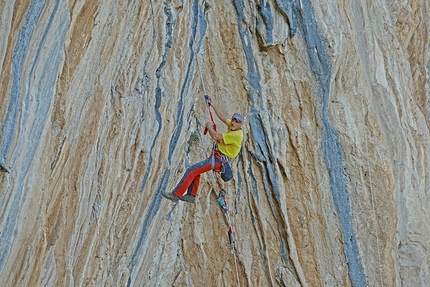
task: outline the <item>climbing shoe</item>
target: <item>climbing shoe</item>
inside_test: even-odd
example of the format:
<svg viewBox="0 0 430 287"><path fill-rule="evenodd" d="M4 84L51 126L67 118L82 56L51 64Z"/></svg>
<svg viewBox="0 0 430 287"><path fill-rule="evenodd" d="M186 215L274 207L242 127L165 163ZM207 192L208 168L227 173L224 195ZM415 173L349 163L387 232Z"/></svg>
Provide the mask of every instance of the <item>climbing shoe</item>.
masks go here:
<svg viewBox="0 0 430 287"><path fill-rule="evenodd" d="M176 202L180 199L179 198L176 194L172 193L170 193L162 192L163 197L164 197L174 202Z"/></svg>
<svg viewBox="0 0 430 287"><path fill-rule="evenodd" d="M195 203L195 196L188 194L185 195L179 199L182 201L193 203Z"/></svg>

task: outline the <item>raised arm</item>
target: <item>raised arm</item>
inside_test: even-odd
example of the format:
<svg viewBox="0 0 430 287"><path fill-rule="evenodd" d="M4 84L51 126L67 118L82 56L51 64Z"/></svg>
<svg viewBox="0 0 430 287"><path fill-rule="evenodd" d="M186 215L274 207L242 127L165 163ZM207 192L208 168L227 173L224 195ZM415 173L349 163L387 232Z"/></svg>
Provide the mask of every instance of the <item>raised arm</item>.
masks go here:
<svg viewBox="0 0 430 287"><path fill-rule="evenodd" d="M209 98L208 102L214 110L219 119L225 124L226 124L227 117L224 112L220 110L218 106L215 104L211 98Z"/></svg>

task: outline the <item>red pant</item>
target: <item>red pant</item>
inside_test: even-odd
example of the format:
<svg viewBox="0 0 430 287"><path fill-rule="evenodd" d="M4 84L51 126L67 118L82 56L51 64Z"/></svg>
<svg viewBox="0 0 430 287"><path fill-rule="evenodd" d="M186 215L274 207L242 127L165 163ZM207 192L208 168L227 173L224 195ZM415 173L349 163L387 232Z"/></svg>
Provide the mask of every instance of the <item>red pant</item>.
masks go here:
<svg viewBox="0 0 430 287"><path fill-rule="evenodd" d="M181 180L178 184L173 191L173 193L180 197L184 196L187 193L196 196L198 192L198 188L200 181L200 175L211 170L212 170L212 154L209 158L193 165L189 167ZM217 173L221 171L222 161L221 154L217 151L215 151L215 160L214 169Z"/></svg>

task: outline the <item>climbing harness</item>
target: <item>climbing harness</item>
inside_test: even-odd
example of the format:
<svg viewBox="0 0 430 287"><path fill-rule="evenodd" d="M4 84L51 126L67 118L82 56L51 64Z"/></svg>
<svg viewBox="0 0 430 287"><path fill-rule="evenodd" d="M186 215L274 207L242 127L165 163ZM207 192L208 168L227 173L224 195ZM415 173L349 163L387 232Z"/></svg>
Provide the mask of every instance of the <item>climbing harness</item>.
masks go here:
<svg viewBox="0 0 430 287"><path fill-rule="evenodd" d="M217 149L217 144L218 143L214 142L211 155L211 169L214 170L215 168L215 159L216 157L220 159L221 161L221 171L220 169L221 177L225 183L226 182L230 181L233 177L233 173L231 169L230 164L227 157L221 153Z"/></svg>

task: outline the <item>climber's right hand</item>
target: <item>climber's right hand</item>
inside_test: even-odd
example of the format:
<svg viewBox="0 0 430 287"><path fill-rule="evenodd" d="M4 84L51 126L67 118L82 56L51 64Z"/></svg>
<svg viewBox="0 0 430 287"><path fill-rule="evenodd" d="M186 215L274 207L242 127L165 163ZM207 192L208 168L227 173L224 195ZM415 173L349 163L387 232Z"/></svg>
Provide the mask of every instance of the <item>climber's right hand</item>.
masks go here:
<svg viewBox="0 0 430 287"><path fill-rule="evenodd" d="M207 95L205 95L206 102L209 107L211 104L211 97Z"/></svg>

